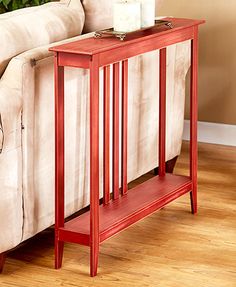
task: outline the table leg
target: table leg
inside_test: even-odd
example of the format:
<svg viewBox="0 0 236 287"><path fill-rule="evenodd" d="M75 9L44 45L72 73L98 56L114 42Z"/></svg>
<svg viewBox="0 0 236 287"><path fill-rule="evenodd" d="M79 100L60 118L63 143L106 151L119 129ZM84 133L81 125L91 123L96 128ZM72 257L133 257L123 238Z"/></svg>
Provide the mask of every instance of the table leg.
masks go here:
<svg viewBox="0 0 236 287"><path fill-rule="evenodd" d="M64 67L58 66L58 60L56 55L54 59L55 95L55 198L55 259L55 269L61 268L63 254L64 242L59 241L59 228L64 227Z"/></svg>
<svg viewBox="0 0 236 287"><path fill-rule="evenodd" d="M197 213L197 168L198 164L197 137L197 132L198 110L198 27L194 27L194 37L191 43L191 85L190 108L190 176L192 180L192 184L191 201L191 208L193 214Z"/></svg>
<svg viewBox="0 0 236 287"><path fill-rule="evenodd" d="M96 276L97 272L98 264L99 242L99 73L98 58L94 55L90 65L90 273L91 277Z"/></svg>
<svg viewBox="0 0 236 287"><path fill-rule="evenodd" d="M164 177L166 172L165 169L165 155L166 135L166 48L164 48L160 50L160 79L159 84L160 88L159 97L159 176Z"/></svg>

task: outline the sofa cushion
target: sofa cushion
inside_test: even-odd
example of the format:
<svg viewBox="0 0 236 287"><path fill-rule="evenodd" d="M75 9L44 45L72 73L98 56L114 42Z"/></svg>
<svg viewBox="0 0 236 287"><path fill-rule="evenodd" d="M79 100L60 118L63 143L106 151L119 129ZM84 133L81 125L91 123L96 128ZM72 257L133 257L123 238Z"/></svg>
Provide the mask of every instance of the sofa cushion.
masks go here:
<svg viewBox="0 0 236 287"><path fill-rule="evenodd" d="M97 1L91 0L81 0L85 11L85 21L84 32L91 32L97 30L112 27L113 4L114 0L95 0ZM156 0L156 7L158 11L159 7L163 1L164 0Z"/></svg>
<svg viewBox="0 0 236 287"><path fill-rule="evenodd" d="M84 23L84 12L80 0L67 0L65 1L48 3L41 6L26 8L0 15L0 32L1 38L0 61L0 78L3 73L10 60L16 55L33 48L48 44L81 34Z"/></svg>

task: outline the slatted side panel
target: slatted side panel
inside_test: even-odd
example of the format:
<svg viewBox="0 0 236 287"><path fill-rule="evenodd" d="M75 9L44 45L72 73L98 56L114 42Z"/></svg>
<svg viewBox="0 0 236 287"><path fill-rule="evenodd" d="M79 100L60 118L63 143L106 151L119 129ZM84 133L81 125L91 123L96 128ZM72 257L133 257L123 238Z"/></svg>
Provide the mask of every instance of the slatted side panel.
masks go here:
<svg viewBox="0 0 236 287"><path fill-rule="evenodd" d="M110 202L110 193L112 189L114 200L119 198L120 194L124 195L128 192L127 175L127 165L128 117L128 60L125 60L120 63L115 63L111 66L105 66L103 69L103 85L104 119L104 145L103 149L104 155L104 162L103 166L104 170L104 179L103 202L105 206ZM112 168L112 178L110 178L110 172ZM112 148L112 158L110 155L110 151ZM110 141L112 136L112 146ZM111 109L111 103L112 105L112 112ZM112 129L112 135L110 134Z"/></svg>

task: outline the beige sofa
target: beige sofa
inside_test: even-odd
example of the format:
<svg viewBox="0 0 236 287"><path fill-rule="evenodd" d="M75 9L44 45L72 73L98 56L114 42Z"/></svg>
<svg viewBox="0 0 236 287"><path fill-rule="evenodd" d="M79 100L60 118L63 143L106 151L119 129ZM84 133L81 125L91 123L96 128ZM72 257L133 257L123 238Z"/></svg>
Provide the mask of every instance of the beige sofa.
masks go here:
<svg viewBox="0 0 236 287"><path fill-rule="evenodd" d="M111 14L112 5L105 0L96 1L88 0L66 0L37 7L24 9L0 15L0 32L1 38L0 63L0 194L0 270L3 263L3 254L54 223L54 97L53 74L53 54L47 50L50 46L91 36L91 34L81 35L82 31L90 32L96 29L107 27L111 25ZM128 177L130 181L155 168L158 164L157 152L158 138L158 51L131 59L129 67L129 122ZM84 70L67 68L66 74L66 216L70 215L89 204L88 106L88 73ZM170 160L180 154L184 117L185 77L189 67L189 42L168 47L167 72L168 76L167 89L167 142L166 159ZM101 187L102 185L102 158L101 160Z"/></svg>

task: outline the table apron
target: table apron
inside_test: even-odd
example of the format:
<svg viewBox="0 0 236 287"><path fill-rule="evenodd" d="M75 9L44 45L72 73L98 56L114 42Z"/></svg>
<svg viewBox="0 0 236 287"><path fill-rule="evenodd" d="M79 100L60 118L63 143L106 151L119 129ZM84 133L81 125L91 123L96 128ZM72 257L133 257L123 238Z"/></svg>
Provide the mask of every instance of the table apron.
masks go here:
<svg viewBox="0 0 236 287"><path fill-rule="evenodd" d="M152 38L144 41L140 41L137 43L133 43L124 47L113 48L114 51L111 50L99 53L98 58L98 63L99 67L107 66L108 65L136 56L149 52L164 48L174 44L180 43L194 38L194 31L195 27L189 27L173 33L173 35L171 32L167 38L166 35L158 36L154 42ZM89 69L90 62L93 61L93 57L97 55L89 55L60 52L58 54L58 66L65 66L79 68Z"/></svg>
<svg viewBox="0 0 236 287"><path fill-rule="evenodd" d="M78 68L89 69L91 60L92 60L92 56L88 55L76 54L71 53L59 52L58 55L58 66L64 66Z"/></svg>
<svg viewBox="0 0 236 287"><path fill-rule="evenodd" d="M143 54L149 52L168 47L168 46L190 40L194 39L194 27L190 27L179 31L175 31L172 35L171 32L167 38L166 35L156 37L158 38L153 42L153 38L128 45L124 47L115 48L114 51L111 50L99 53L99 65L100 67L108 65L126 59Z"/></svg>

